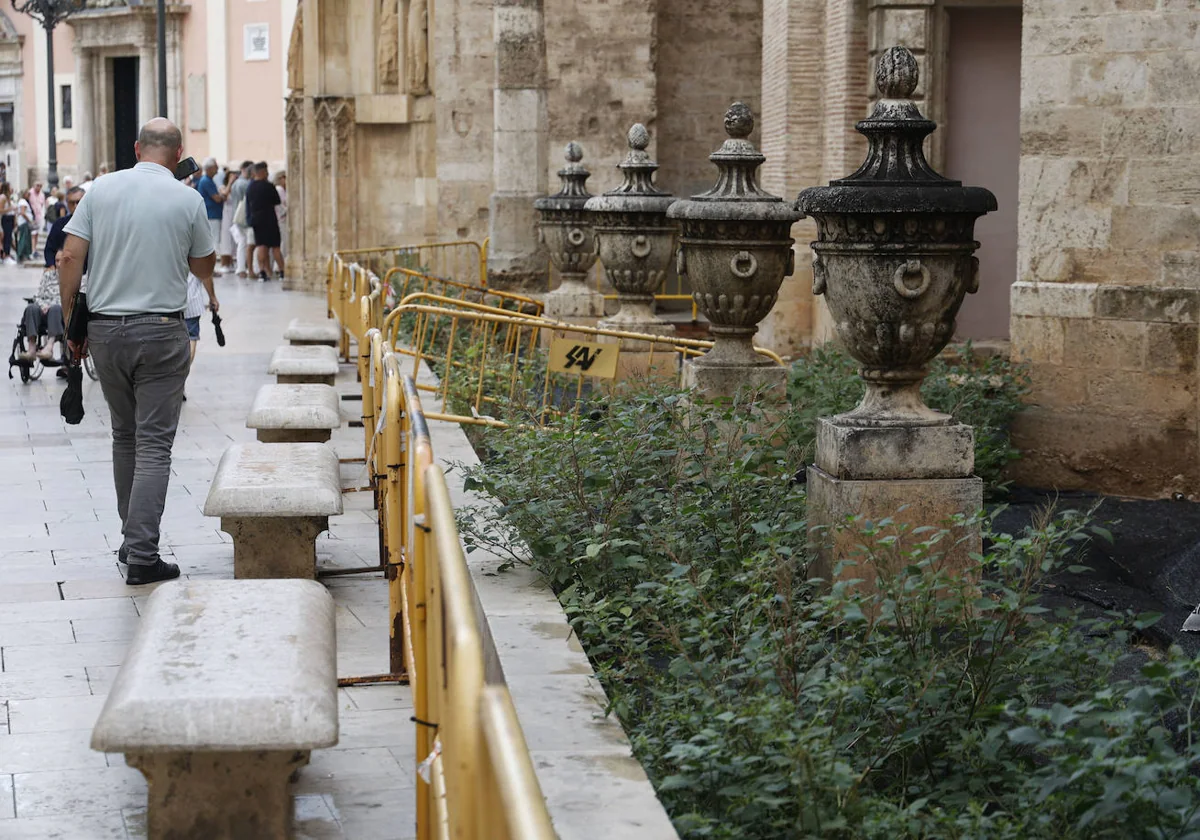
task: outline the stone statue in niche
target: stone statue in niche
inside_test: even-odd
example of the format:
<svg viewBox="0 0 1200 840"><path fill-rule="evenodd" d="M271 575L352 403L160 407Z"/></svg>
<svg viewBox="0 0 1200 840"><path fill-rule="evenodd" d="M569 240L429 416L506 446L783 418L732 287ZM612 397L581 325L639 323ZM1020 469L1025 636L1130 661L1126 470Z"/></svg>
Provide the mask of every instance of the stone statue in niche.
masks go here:
<svg viewBox="0 0 1200 840"><path fill-rule="evenodd" d="M410 0L408 8L407 27L406 72L407 92L416 95L422 95L430 92L428 76L428 0Z"/></svg>
<svg viewBox="0 0 1200 840"><path fill-rule="evenodd" d="M303 10L301 6L297 9L288 49L287 58L287 69L288 87L293 91L300 92L303 88Z"/></svg>
<svg viewBox="0 0 1200 840"><path fill-rule="evenodd" d="M398 0L379 0L377 51L377 75L380 92L395 92L399 86L399 28L400 24Z"/></svg>

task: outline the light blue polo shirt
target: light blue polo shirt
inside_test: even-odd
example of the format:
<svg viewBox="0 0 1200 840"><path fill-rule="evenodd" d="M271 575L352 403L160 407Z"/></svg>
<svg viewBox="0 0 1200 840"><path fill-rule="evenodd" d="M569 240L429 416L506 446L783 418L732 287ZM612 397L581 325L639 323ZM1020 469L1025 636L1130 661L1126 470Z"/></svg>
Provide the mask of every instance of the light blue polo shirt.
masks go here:
<svg viewBox="0 0 1200 840"><path fill-rule="evenodd" d="M188 258L206 257L215 251L202 198L197 191L175 180L171 171L155 163L141 162L131 169L114 172L94 181L64 230L89 242L87 301L90 311L110 315L182 312L187 302Z"/></svg>

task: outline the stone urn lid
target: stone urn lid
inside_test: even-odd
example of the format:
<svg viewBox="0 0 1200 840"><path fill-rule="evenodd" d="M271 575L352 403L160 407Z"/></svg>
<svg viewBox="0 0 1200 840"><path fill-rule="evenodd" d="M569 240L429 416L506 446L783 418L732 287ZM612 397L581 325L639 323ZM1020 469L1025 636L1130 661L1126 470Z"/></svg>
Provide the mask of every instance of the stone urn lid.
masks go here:
<svg viewBox="0 0 1200 840"><path fill-rule="evenodd" d="M544 211L581 210L592 195L587 191L586 182L591 172L581 164L584 149L576 142L572 141L567 144L564 155L567 162L566 166L558 171L561 185L558 193L536 199L534 203L535 210Z"/></svg>
<svg viewBox="0 0 1200 840"><path fill-rule="evenodd" d="M773 195L760 188L757 181L757 170L766 159L747 138L754 128L754 119L750 108L742 102L735 102L725 114L724 124L728 139L709 158L717 167L719 172L716 184L706 192L673 202L668 211L668 217L674 219L729 221L765 221L794 222L803 218L803 214Z"/></svg>
<svg viewBox="0 0 1200 840"><path fill-rule="evenodd" d="M664 213L675 199L673 195L658 189L653 182L653 174L659 166L646 151L649 142L649 132L643 124L635 123L628 132L629 153L618 166L623 175L623 183L613 190L589 199L586 204L587 211L614 213Z"/></svg>
<svg viewBox="0 0 1200 840"><path fill-rule="evenodd" d="M925 158L922 146L924 139L936 129L936 123L924 118L911 98L918 82L918 65L912 53L903 47L892 47L882 55L876 73L876 84L881 97L875 104L871 116L856 125L856 129L868 138L869 148L865 162L856 172L825 187L808 188L800 193L795 203L796 210L812 215L890 213L968 214L978 216L997 209L996 199L989 190L979 187L964 187L960 181L948 179L934 171Z"/></svg>

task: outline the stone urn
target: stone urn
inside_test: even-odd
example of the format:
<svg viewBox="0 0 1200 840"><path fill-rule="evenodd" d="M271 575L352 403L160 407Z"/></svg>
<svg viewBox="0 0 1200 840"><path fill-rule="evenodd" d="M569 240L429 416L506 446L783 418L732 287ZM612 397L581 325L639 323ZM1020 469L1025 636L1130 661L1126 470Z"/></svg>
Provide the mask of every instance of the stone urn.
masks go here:
<svg viewBox="0 0 1200 840"><path fill-rule="evenodd" d="M766 159L747 138L755 126L750 108L741 102L732 104L723 119L728 139L708 158L719 168L716 184L707 192L672 203L666 216L682 224L677 269L690 280L696 304L709 320L715 344L703 357L685 363L685 383L730 397L738 387L751 385L783 388L787 372L771 359L754 352L753 339L759 324L775 304L782 281L795 270L790 229L802 214L758 186L757 170Z"/></svg>
<svg viewBox="0 0 1200 840"><path fill-rule="evenodd" d="M831 419L834 424L860 426L885 425L926 426L951 424L953 419L926 407L919 392L929 363L954 336L956 315L966 295L978 289L978 260L972 255L979 245L974 239L974 220L998 207L993 193L981 187L966 187L935 172L926 161L921 144L937 125L924 118L911 98L918 81L918 65L910 51L896 46L882 54L875 78L880 96L870 117L855 126L870 141L866 160L856 172L825 187L809 188L800 193L794 207L815 219L819 238L813 244L813 294L825 296L840 343L860 364L867 392L857 409Z"/></svg>
<svg viewBox="0 0 1200 840"><path fill-rule="evenodd" d="M673 333L673 327L655 315L655 294L661 286L674 257L678 227L665 213L675 197L658 189L653 182L653 174L658 167L646 151L650 135L643 124L633 124L628 133L629 153L619 166L624 182L614 190L587 200L585 207L592 217L599 256L609 282L618 293L621 308L615 315L600 322L600 326L634 332L664 334Z"/></svg>
<svg viewBox="0 0 1200 840"><path fill-rule="evenodd" d="M561 184L559 192L535 200L534 205L540 216L538 224L539 239L547 248L552 262L563 278L559 288L548 294L545 301L547 318L594 321L603 315L604 298L587 283L588 274L597 259L594 232L591 225L592 215L584 209L591 196L585 186L590 173L582 164L583 151L579 143L571 142L565 148L566 166L558 172Z"/></svg>

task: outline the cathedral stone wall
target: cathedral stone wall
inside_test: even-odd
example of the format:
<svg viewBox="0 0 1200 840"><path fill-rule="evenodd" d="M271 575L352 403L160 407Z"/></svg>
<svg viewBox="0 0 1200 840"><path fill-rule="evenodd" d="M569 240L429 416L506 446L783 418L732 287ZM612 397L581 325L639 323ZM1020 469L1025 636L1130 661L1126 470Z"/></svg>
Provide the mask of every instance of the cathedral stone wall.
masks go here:
<svg viewBox="0 0 1200 840"><path fill-rule="evenodd" d="M751 107L761 127L762 49L762 0L659 0L657 22L657 79L659 110L658 180L675 195L690 196L710 188L715 183L716 169L707 157L725 141L723 117L731 102L742 101ZM757 144L761 140L757 127L750 139Z"/></svg>
<svg viewBox="0 0 1200 840"><path fill-rule="evenodd" d="M1196 41L1197 11L1190 0L1026 0L1022 50L1022 149L1019 225L1019 281L1012 290L1012 353L1031 364L1034 389L1029 410L1018 420L1017 443L1027 453L1013 474L1022 483L1147 496L1200 495L1200 458L1196 368L1200 314L1200 218L1195 203L1200 194L1200 86L1200 42Z"/></svg>

